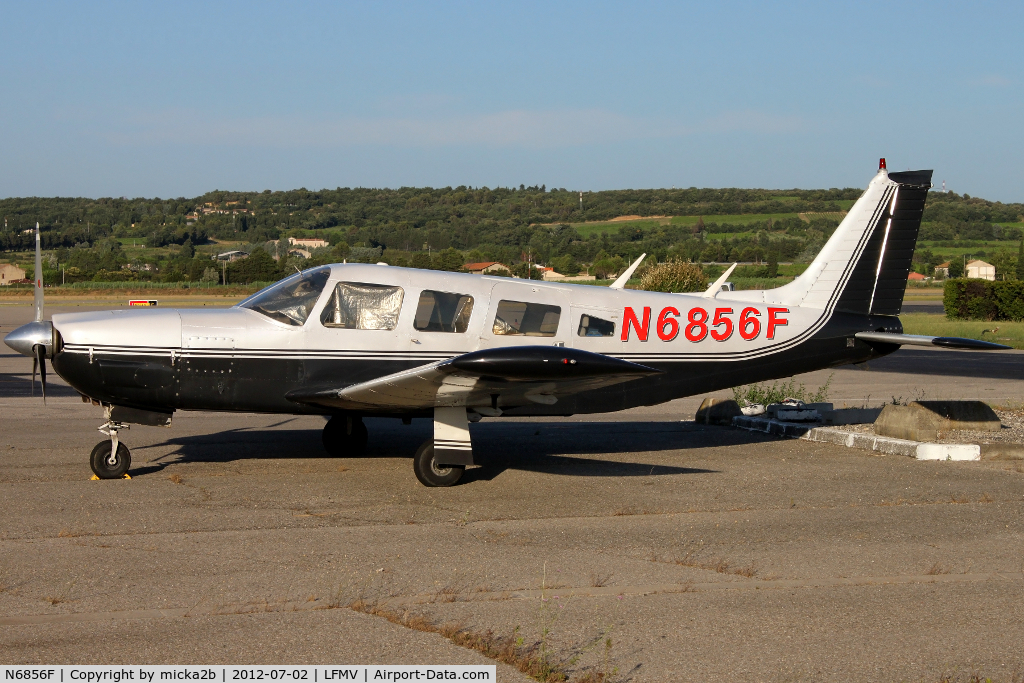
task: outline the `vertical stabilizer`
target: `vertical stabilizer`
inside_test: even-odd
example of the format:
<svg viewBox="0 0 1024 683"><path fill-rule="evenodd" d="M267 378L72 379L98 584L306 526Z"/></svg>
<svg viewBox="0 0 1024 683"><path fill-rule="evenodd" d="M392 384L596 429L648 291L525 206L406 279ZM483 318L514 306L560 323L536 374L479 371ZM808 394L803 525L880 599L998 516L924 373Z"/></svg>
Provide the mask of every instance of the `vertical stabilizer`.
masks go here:
<svg viewBox="0 0 1024 683"><path fill-rule="evenodd" d="M754 300L864 314L899 315L926 199L931 182L932 170L887 173L883 161L876 175L805 272L791 283L777 289L730 294L729 299Z"/></svg>

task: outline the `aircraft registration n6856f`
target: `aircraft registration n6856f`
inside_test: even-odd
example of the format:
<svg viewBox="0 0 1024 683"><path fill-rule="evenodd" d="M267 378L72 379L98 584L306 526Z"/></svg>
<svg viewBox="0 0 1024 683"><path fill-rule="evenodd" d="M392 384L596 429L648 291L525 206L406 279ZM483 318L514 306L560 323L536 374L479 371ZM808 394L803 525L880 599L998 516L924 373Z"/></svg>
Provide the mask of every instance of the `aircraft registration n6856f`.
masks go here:
<svg viewBox="0 0 1024 683"><path fill-rule="evenodd" d="M226 310L126 310L54 315L51 323L42 320L42 282L36 281L36 320L7 335L6 344L37 360L45 388L45 358L62 378L105 411L104 439L91 452L91 469L101 478L121 478L130 468L130 453L117 435L128 424L168 425L175 410L208 410L327 415L322 443L333 456L359 455L368 439L363 416L432 417L435 433L414 455L414 473L425 486L451 486L474 461L469 423L487 417L609 412L878 357L909 344L981 349L1008 348L975 340L904 335L898 319L932 171L887 173L885 163L808 269L791 283L772 290L721 291L721 278L704 293L672 294L623 289L640 259L609 288L358 264L323 266L290 276Z"/></svg>

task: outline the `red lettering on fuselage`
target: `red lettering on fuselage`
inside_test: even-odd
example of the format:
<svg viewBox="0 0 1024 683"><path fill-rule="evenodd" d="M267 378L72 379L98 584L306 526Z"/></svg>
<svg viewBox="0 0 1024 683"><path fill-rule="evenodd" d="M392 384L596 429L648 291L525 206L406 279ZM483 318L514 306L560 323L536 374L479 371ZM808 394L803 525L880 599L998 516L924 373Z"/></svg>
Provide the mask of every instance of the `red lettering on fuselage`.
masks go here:
<svg viewBox="0 0 1024 683"><path fill-rule="evenodd" d="M625 307L623 315L623 323L621 341L629 341L629 331L631 325L636 331L639 341L647 342L648 337L651 312L651 307L643 307L643 313L642 324L638 320L634 311L631 307Z"/></svg>
<svg viewBox="0 0 1024 683"><path fill-rule="evenodd" d="M767 330L766 339L774 339L775 331L776 326L784 326L788 325L788 319L777 317L779 313L789 313L789 308L778 308L768 307L768 313Z"/></svg>
<svg viewBox="0 0 1024 683"><path fill-rule="evenodd" d="M662 309L656 320L655 332L662 341L670 342L676 339L680 331L684 332L685 339L697 344L708 337L717 342L723 342L731 338L735 330L744 341L754 341L765 331L765 339L775 339L776 328L789 325L789 319L781 316L790 312L790 308L768 307L766 324L762 325L760 318L763 312L755 307L745 307L740 310L738 319L734 320L735 311L731 308L715 308L713 318L707 309L697 306L686 310L684 323L678 320L683 314L675 307L669 306ZM630 328L635 329L637 340L648 342L652 313L651 307L643 307L642 318L638 316L632 307L624 307L621 341L630 341Z"/></svg>

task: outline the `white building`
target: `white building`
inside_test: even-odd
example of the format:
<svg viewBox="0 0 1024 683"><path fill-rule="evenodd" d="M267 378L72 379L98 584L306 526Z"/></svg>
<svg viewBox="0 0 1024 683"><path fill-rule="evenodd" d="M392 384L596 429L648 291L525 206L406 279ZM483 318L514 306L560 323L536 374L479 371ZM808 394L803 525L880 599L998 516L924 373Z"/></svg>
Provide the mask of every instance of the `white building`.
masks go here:
<svg viewBox="0 0 1024 683"><path fill-rule="evenodd" d="M8 264L0 264L0 286L5 285L9 285L13 281L17 281L25 279L26 274L24 270L12 264Z"/></svg>
<svg viewBox="0 0 1024 683"><path fill-rule="evenodd" d="M978 260L971 260L966 265L966 274L967 278L982 279L993 281L995 280L995 267L991 264Z"/></svg>
<svg viewBox="0 0 1024 683"><path fill-rule="evenodd" d="M329 246L329 242L325 240L317 238L301 238L289 237L288 239L289 245L303 248L307 250Z"/></svg>

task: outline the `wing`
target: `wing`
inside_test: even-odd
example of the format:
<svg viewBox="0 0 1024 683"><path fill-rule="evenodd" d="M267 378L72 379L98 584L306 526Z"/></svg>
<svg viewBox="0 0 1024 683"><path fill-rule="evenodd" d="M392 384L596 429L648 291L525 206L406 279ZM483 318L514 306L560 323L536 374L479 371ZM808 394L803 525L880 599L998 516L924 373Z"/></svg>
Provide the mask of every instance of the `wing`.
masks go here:
<svg viewBox="0 0 1024 683"><path fill-rule="evenodd" d="M632 380L661 372L652 368L607 356L571 348L542 346L518 346L477 351L346 387L302 389L290 392L285 396L293 402L336 409L362 410L371 409L391 411L466 406L486 415L500 415L500 408L511 408L531 403L554 404L560 397Z"/></svg>

